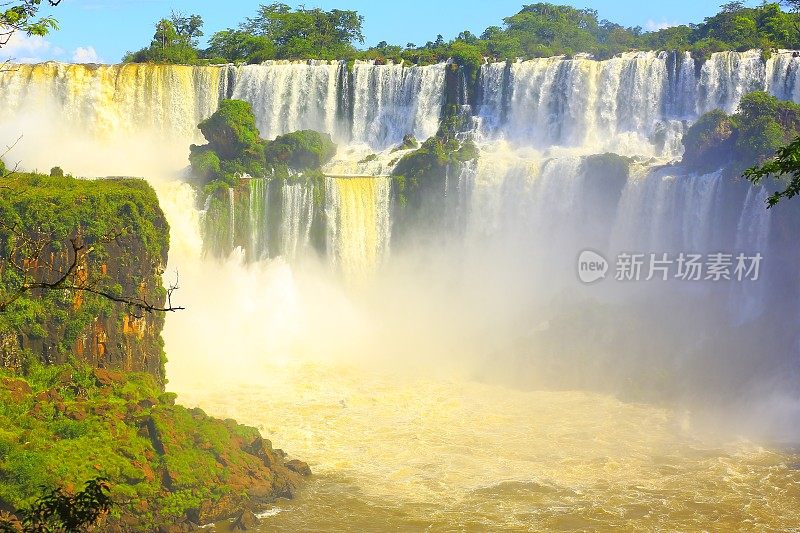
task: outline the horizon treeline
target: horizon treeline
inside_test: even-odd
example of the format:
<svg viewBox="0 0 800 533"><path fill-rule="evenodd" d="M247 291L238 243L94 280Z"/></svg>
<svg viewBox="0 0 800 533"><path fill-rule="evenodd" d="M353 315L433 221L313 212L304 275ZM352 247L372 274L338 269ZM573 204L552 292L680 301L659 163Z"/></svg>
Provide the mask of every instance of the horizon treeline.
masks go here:
<svg viewBox="0 0 800 533"><path fill-rule="evenodd" d="M800 2L786 0L787 11L778 2L768 2L751 8L738 1L721 5L719 13L697 24L675 26L647 32L640 27L627 27L599 18L596 10L545 3L523 5L519 12L503 19L503 26L489 26L479 36L465 30L448 42L440 35L423 44L390 44L383 41L370 48L358 49L365 42L362 30L364 18L353 10L292 8L282 3L262 4L253 16L240 23L238 27L219 31L210 36L206 49L199 46L203 23L201 15L176 13L157 22L150 46L126 54L122 61L193 64L258 63L273 59L298 59L402 61L418 64L430 64L450 58L461 64L479 64L485 57L498 60L555 56L588 53L599 59L634 50L666 50L689 51L701 59L717 51L757 49L791 49L800 47Z"/></svg>

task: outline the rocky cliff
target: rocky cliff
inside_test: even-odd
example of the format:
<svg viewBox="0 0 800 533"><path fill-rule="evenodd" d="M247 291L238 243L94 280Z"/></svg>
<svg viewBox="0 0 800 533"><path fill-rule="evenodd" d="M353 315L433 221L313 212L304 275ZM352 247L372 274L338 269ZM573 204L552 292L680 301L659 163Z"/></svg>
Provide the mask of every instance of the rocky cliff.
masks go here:
<svg viewBox="0 0 800 533"><path fill-rule="evenodd" d="M291 498L310 468L302 461L289 459L254 429L207 416L203 411L175 405L175 396L164 391L163 312L150 312L132 301L161 309L167 299L161 277L167 258L169 229L153 189L141 179L83 180L18 173L0 181L0 432L0 512L26 507L46 487L65 487L69 491L96 477L108 478L115 507L101 528L105 531L185 531L204 524L261 510L277 498Z"/></svg>
<svg viewBox="0 0 800 533"><path fill-rule="evenodd" d="M164 268L169 243L168 225L152 188L142 180L128 179L80 180L71 178L18 174L4 180L0 193L0 244L4 261L0 262L1 298L6 302L13 300L26 282L54 282L74 264L74 275L67 281L120 296L139 299L157 307L163 306L165 298L161 275ZM163 314L146 312L128 305L113 303L90 291L34 290L23 292L0 315L0 366L19 371L33 358L45 363L65 363L70 357L95 367L150 373L160 383L164 382L164 358L160 334L164 319ZM76 254L72 242L85 248Z"/></svg>

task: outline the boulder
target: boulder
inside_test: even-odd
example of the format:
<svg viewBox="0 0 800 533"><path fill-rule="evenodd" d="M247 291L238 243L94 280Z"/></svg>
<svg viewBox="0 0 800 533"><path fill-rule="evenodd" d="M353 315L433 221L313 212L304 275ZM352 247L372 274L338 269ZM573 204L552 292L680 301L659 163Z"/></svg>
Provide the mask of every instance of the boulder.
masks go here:
<svg viewBox="0 0 800 533"><path fill-rule="evenodd" d="M303 476L310 476L312 473L309 465L305 462L297 459L293 459L285 463L285 466L290 470L299 474Z"/></svg>
<svg viewBox="0 0 800 533"><path fill-rule="evenodd" d="M94 377L99 387L109 387L116 383L120 383L124 381L124 375L120 372L115 371L102 368L95 368L93 371Z"/></svg>
<svg viewBox="0 0 800 533"><path fill-rule="evenodd" d="M24 380L12 378L2 378L2 385L9 393L13 401L18 402L22 400L27 396L33 392L29 384Z"/></svg>
<svg viewBox="0 0 800 533"><path fill-rule="evenodd" d="M232 528L234 530L243 531L247 531L254 530L258 524L258 520L256 516L250 511L245 509L240 512L233 523Z"/></svg>

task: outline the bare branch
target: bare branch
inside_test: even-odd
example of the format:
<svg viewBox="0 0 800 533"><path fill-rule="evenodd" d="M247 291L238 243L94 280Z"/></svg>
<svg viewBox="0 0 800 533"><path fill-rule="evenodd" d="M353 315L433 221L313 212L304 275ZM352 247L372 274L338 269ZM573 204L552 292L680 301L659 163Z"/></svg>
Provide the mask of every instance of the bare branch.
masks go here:
<svg viewBox="0 0 800 533"><path fill-rule="evenodd" d="M38 290L46 291L61 290L94 294L111 301L129 306L132 315L141 318L145 313L172 312L186 309L172 303L173 293L179 288L177 271L175 282L166 289L166 305L161 305L151 302L145 297L120 295L101 285L102 278L93 280L88 277L82 279L78 274L80 264L95 248L84 243L79 235L68 240L71 249L67 251L67 266L57 266L42 258L47 250L63 244L63 240L54 239L46 235L35 232L33 236L5 223L0 220L0 227L13 237L13 248L6 259L7 264L21 275L22 281L5 300L0 301L0 312L4 312L8 307L27 293ZM116 231L96 241L103 243L114 242L127 233L124 229ZM37 270L44 270L37 280Z"/></svg>
<svg viewBox="0 0 800 533"><path fill-rule="evenodd" d="M19 143L23 136L21 134L11 145L7 145L5 150L0 154L0 161ZM16 173L20 163L18 160L14 165L13 169L10 170L6 169L0 175L0 179L6 178Z"/></svg>

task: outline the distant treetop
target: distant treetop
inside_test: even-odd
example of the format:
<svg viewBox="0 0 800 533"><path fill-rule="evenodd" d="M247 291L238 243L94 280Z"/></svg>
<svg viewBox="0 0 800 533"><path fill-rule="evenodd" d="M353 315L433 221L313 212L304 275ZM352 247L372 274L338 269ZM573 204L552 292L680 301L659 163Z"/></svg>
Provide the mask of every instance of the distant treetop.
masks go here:
<svg viewBox="0 0 800 533"><path fill-rule="evenodd" d="M372 59L380 62L401 60L419 64L427 64L452 58L461 64L474 65L486 57L500 60L590 53L601 59L631 50L667 50L690 51L698 57L707 57L710 53L726 50L800 48L800 0L785 0L786 12L777 2L766 2L756 7L747 7L741 2L730 2L723 5L718 13L698 24L676 26L648 32L639 27L627 27L599 18L596 10L546 3L525 4L518 13L503 19L503 26L490 26L478 36L466 30L448 42L440 35L420 46L412 43L401 46L382 41L367 50L355 48L364 42L362 27L364 19L356 11L299 7L295 9L283 3L262 4L253 16L245 19L237 28L230 28L212 34L207 49L198 49L198 37L202 36L202 18L198 15L185 16L179 13L157 22L155 35L149 47L126 55L125 61L180 63L220 63L233 62L256 63L271 59Z"/></svg>

